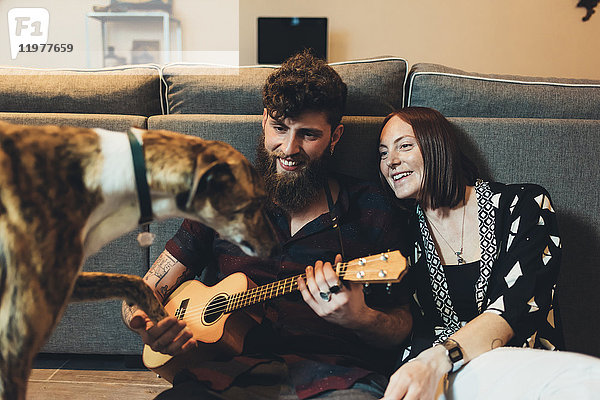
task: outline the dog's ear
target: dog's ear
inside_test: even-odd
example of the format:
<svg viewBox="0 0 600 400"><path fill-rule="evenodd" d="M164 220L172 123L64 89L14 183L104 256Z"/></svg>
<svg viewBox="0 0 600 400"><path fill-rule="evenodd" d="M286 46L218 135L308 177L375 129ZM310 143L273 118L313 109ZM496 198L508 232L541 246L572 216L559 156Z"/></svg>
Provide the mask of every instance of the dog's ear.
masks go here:
<svg viewBox="0 0 600 400"><path fill-rule="evenodd" d="M214 161L212 163L196 168L192 185L184 209L189 210L196 195L200 192L204 192L219 182L221 177L225 176L229 177L231 174L231 169L228 163L220 161Z"/></svg>

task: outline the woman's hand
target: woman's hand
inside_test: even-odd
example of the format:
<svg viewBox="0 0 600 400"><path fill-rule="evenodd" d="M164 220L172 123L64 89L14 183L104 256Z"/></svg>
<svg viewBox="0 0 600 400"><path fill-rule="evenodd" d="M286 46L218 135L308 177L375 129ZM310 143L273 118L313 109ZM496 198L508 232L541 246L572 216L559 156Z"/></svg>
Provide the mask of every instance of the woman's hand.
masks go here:
<svg viewBox="0 0 600 400"><path fill-rule="evenodd" d="M409 400L433 400L437 392L442 379L451 366L443 346L434 346L433 348L423 351L418 357L399 368L392 376L384 395L383 400L396 400L400 399Z"/></svg>

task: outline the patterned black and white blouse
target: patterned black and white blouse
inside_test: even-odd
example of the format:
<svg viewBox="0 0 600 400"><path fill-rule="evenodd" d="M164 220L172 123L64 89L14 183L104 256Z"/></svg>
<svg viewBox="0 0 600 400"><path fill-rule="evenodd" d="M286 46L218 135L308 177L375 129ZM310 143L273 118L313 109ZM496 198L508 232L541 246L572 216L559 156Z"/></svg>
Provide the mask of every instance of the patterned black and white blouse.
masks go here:
<svg viewBox="0 0 600 400"><path fill-rule="evenodd" d="M478 207L481 260L468 268L479 268L469 275L465 266L451 266L453 276L463 276L467 281L458 285L456 278L450 279L448 266L442 266L427 225L426 218L421 208L417 206L414 226L417 238L411 258L413 262L407 279L414 288L413 305L414 327L410 345L402 357L404 361L417 355L426 348L447 338L477 315L487 311L504 317L516 334L507 345L554 349L562 346L562 335L555 322L555 311L552 304L561 256L561 242L558 231L556 216L547 191L540 186L531 184L507 185L479 180L475 186ZM456 308L454 303L463 304L473 302L472 313L464 312L465 307ZM467 282L470 275L473 282Z"/></svg>

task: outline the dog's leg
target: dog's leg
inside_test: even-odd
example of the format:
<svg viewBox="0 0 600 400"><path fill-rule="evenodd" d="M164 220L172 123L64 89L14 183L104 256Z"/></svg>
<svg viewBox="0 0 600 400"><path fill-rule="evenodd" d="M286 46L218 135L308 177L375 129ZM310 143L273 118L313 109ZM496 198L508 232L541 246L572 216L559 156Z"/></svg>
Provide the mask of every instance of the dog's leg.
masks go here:
<svg viewBox="0 0 600 400"><path fill-rule="evenodd" d="M51 269L56 265L54 257L47 257L40 267L33 260L42 259L39 245L29 236L14 228L6 229L6 219L0 214L0 400L25 400L27 383L35 356L50 335L64 309L67 297L80 265L80 254L73 249L67 256L61 258L61 268Z"/></svg>
<svg viewBox="0 0 600 400"><path fill-rule="evenodd" d="M7 400L25 400L26 385L31 368L33 358L26 354L18 354L23 352L25 346L18 346L18 348L9 350L3 350L1 355L0 366L0 399Z"/></svg>
<svg viewBox="0 0 600 400"><path fill-rule="evenodd" d="M8 305L3 305L0 314L3 320L0 326L1 332L1 339L3 347L0 351L0 399L7 400L25 400L26 385L31 367L33 357L26 353L31 350L31 337L16 327L20 321L17 321L18 316L12 316L6 321Z"/></svg>
<svg viewBox="0 0 600 400"><path fill-rule="evenodd" d="M0 302L0 399L7 400L25 400L26 388L34 357L44 342L46 333L51 331L54 311L46 307L46 303L38 299L43 296L37 288L25 287L19 284L19 278L6 281Z"/></svg>
<svg viewBox="0 0 600 400"><path fill-rule="evenodd" d="M168 315L162 305L158 300L151 289L140 277L133 275L87 272L81 272L77 279L74 290L71 297L71 301L79 301L100 300L112 298L124 299L131 305L135 304L141 309L148 314L149 318L155 323L164 318Z"/></svg>

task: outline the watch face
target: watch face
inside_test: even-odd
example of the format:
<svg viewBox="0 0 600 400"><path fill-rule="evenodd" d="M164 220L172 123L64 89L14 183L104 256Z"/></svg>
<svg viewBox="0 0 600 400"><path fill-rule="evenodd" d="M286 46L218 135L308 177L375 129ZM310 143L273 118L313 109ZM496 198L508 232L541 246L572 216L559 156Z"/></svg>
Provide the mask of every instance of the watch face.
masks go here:
<svg viewBox="0 0 600 400"><path fill-rule="evenodd" d="M459 347L455 347L448 350L448 355L450 359L453 363L463 358L463 355Z"/></svg>

